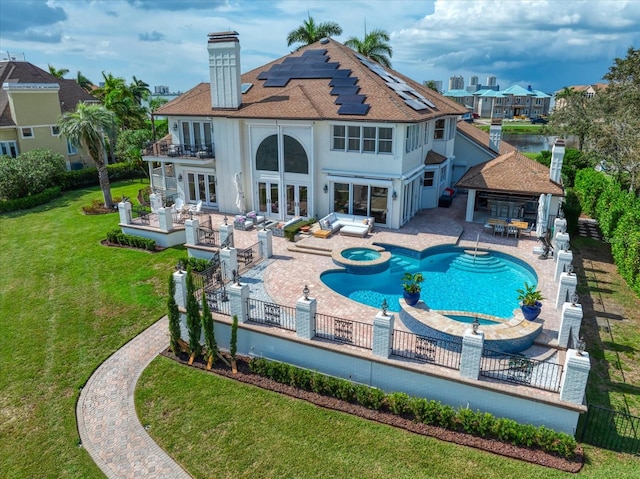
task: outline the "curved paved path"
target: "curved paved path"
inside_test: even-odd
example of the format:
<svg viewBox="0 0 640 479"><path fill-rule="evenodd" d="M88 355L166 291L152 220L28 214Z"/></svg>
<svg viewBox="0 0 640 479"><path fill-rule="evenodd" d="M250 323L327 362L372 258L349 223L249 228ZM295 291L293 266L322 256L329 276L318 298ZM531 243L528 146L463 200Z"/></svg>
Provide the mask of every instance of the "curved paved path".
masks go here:
<svg viewBox="0 0 640 479"><path fill-rule="evenodd" d="M164 317L137 336L112 355L94 372L81 392L76 411L79 431L82 445L109 479L122 478L187 479L191 477L161 449L151 438L140 423L135 410L134 397L135 386L142 372L155 357L168 346L168 319Z"/></svg>

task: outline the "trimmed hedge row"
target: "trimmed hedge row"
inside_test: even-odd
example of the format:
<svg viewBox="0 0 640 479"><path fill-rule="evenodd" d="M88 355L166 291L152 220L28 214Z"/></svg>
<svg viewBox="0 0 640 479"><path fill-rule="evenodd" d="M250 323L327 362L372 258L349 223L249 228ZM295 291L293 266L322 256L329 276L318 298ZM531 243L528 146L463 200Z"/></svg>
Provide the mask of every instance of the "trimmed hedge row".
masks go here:
<svg viewBox="0 0 640 479"><path fill-rule="evenodd" d="M317 220L315 218L311 218L311 219L299 221L295 223L284 228L284 235L288 240L293 242L295 236L302 227L305 226L314 224Z"/></svg>
<svg viewBox="0 0 640 479"><path fill-rule="evenodd" d="M466 433L484 438L493 439L519 446L535 448L563 457L570 458L575 455L577 444L573 436L542 426L538 427L527 424L520 424L513 420L504 418L497 418L490 414L465 408L456 409L433 400L415 397L399 392L386 394L382 390L300 368L284 363L276 362L261 358L252 358L249 364L251 371L261 376L301 389L314 392L358 404L373 410L382 410L430 425Z"/></svg>
<svg viewBox="0 0 640 479"><path fill-rule="evenodd" d="M116 229L107 233L107 240L111 243L143 249L151 251L155 251L156 244L155 240L133 235L131 235L124 233L118 229Z"/></svg>
<svg viewBox="0 0 640 479"><path fill-rule="evenodd" d="M65 191L99 185L99 181L97 168L93 167L79 170L67 171L62 180L61 188ZM107 165L107 169L110 181L112 182L130 179L138 179L146 177L143 171L129 163L116 163Z"/></svg>
<svg viewBox="0 0 640 479"><path fill-rule="evenodd" d="M11 200L0 200L0 212L7 212L19 210L28 209L47 203L61 195L61 187L52 187L54 188L49 188L40 193L25 197Z"/></svg>

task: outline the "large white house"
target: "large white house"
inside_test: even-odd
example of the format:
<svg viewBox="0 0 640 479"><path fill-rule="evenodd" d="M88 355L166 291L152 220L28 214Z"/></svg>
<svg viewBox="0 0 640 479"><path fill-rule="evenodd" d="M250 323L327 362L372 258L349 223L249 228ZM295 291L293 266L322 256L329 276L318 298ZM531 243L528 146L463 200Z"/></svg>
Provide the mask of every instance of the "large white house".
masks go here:
<svg viewBox="0 0 640 479"><path fill-rule="evenodd" d="M324 39L270 63L241 75L240 45L237 31L208 34L210 82L200 84L158 110L157 114L168 117L170 136L147 150L143 157L149 163L153 190L167 198L181 196L188 204L202 201L204 207L231 214L254 210L273 220L284 220L295 216L321 217L333 211L374 217L377 225L398 228L409 221L420 209L436 207L440 196L451 184L457 119L466 112L466 108L397 72L385 68L332 39Z"/></svg>

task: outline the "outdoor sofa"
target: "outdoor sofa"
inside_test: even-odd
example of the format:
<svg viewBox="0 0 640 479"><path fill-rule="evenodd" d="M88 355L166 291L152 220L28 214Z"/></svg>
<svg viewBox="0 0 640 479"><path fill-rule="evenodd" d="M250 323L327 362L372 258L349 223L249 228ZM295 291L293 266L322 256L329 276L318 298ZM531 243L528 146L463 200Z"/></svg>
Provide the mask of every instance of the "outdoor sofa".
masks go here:
<svg viewBox="0 0 640 479"><path fill-rule="evenodd" d="M365 237L373 228L374 222L374 217L369 217L333 212L319 220L320 228L326 231L331 231L333 235L339 231L341 235Z"/></svg>

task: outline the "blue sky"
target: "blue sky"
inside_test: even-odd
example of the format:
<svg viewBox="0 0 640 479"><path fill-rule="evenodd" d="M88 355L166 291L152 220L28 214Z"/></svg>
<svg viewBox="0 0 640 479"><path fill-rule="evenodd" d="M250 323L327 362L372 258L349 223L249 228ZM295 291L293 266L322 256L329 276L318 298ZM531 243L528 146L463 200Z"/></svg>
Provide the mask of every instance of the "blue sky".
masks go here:
<svg viewBox="0 0 640 479"><path fill-rule="evenodd" d="M365 21L367 29L383 28L391 35L392 68L418 81L431 79L442 80L445 90L450 75L463 75L467 84L470 75L477 75L483 84L488 74L496 76L502 89L517 84L551 92L568 85L595 83L606 73L616 57L625 57L628 47L640 48L640 0L521 0L333 0L279 1L257 0L0 0L0 52L25 55L26 60L44 69L49 65L70 70L67 78L73 78L79 70L97 84L103 71L131 80L133 75L152 85L168 85L172 91L185 91L202 81L208 81L207 32L235 30L240 34L242 72L253 69L293 51L286 43L287 33L298 27L309 13L317 21L335 21L343 28L343 35L335 39L343 42L351 36L364 37Z"/></svg>

